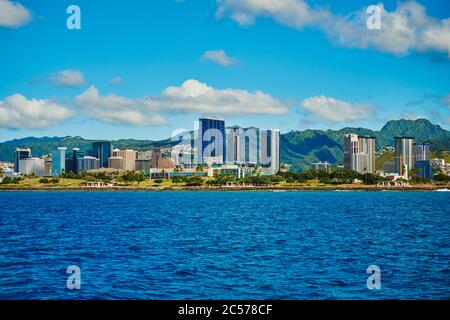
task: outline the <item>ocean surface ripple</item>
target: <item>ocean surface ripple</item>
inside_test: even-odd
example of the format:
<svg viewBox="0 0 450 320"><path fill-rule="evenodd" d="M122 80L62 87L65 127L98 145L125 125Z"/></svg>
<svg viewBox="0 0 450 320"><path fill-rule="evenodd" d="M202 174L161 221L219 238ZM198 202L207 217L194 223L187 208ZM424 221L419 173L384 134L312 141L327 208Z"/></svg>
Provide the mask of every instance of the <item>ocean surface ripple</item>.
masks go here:
<svg viewBox="0 0 450 320"><path fill-rule="evenodd" d="M448 193L427 192L186 192L0 192L0 299L450 299L450 197ZM81 290L69 290L66 285L68 265L78 265L81 269ZM368 276L366 270L371 264L381 267L381 290L368 290L366 283Z"/></svg>

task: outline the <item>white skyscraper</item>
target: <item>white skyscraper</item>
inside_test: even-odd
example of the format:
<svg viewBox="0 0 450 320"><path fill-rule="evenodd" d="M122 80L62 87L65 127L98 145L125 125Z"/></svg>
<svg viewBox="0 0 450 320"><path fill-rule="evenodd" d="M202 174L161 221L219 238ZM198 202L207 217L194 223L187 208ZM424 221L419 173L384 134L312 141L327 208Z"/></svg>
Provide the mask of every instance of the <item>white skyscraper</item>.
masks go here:
<svg viewBox="0 0 450 320"><path fill-rule="evenodd" d="M276 129L265 129L260 131L260 157L259 161L262 168L262 173L271 175L275 174L279 171L280 167L280 131Z"/></svg>
<svg viewBox="0 0 450 320"><path fill-rule="evenodd" d="M362 174L375 172L375 137L367 136L359 136L355 134L346 134L344 137L344 168L358 172Z"/></svg>

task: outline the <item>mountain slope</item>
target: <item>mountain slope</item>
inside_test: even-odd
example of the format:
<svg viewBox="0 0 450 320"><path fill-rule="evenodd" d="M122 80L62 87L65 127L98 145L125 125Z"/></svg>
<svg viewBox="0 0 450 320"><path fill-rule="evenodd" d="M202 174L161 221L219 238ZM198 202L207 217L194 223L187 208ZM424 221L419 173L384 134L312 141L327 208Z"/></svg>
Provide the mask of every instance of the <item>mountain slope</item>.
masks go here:
<svg viewBox="0 0 450 320"><path fill-rule="evenodd" d="M376 144L378 148L394 145L394 140L395 136L413 136L416 141L428 141L432 143L432 149L437 150L450 150L450 132L436 125L425 119L420 119L416 120L396 120L390 121L379 131L375 131L363 128L351 128L349 127L338 130L329 130L325 131L319 130L292 131L286 134L282 135L281 144L281 162L291 164L293 170L303 170L309 168L312 162L323 161L327 161L333 164L342 164L343 160L343 140L344 134L353 133L360 135L368 135L376 137ZM331 140L334 144L330 143Z"/></svg>

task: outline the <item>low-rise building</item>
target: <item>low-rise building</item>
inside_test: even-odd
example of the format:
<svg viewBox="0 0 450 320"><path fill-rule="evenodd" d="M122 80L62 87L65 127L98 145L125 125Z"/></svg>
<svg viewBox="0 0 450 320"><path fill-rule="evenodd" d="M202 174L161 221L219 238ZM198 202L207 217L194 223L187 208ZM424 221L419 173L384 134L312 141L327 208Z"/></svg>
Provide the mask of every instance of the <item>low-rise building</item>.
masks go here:
<svg viewBox="0 0 450 320"><path fill-rule="evenodd" d="M446 163L445 159L437 158L430 160L431 165L433 168L433 169L442 171L445 170L446 167Z"/></svg>
<svg viewBox="0 0 450 320"><path fill-rule="evenodd" d="M199 171L195 169L185 169L181 170L177 168L165 169L163 169L151 168L150 173L150 178L153 179L170 179L174 177L182 177L203 176L207 176L209 171L205 170Z"/></svg>
<svg viewBox="0 0 450 320"><path fill-rule="evenodd" d="M123 158L119 156L113 156L108 159L108 168L116 169L118 170L122 170L124 166L123 163Z"/></svg>
<svg viewBox="0 0 450 320"><path fill-rule="evenodd" d="M100 160L97 158L89 156L84 156L83 158L79 158L77 161L78 174L82 171L87 171L97 169L101 168L100 167Z"/></svg>
<svg viewBox="0 0 450 320"><path fill-rule="evenodd" d="M395 172L395 162L393 161L387 161L383 163L383 170L386 172Z"/></svg>
<svg viewBox="0 0 450 320"><path fill-rule="evenodd" d="M219 175L231 175L239 179L251 175L254 168L230 164L225 164L218 166L209 168L207 171L209 177L213 177Z"/></svg>

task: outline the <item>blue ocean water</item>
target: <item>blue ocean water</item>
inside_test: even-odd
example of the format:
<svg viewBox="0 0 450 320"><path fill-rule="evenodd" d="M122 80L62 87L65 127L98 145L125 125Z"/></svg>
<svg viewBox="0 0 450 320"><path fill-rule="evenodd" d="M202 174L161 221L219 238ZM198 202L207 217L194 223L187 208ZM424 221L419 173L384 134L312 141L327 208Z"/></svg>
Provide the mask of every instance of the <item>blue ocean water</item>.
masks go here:
<svg viewBox="0 0 450 320"><path fill-rule="evenodd" d="M419 299L450 299L450 194L435 192L219 192L0 192L0 299ZM369 290L366 285L367 277L366 268L375 264L381 268L381 290ZM81 290L68 290L66 269L70 264L81 267Z"/></svg>

